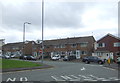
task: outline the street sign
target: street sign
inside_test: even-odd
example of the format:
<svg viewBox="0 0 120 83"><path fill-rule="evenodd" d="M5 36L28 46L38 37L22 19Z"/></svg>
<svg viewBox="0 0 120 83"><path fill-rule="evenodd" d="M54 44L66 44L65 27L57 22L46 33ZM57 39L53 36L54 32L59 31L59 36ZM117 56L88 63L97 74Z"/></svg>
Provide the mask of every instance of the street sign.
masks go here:
<svg viewBox="0 0 120 83"><path fill-rule="evenodd" d="M40 53L42 53L42 50L39 50Z"/></svg>

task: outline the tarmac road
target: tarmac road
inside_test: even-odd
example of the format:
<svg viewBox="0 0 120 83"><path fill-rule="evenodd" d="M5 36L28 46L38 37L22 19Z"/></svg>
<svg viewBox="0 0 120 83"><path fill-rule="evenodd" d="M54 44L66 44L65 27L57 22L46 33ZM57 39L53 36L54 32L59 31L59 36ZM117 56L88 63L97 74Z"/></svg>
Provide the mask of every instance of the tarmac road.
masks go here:
<svg viewBox="0 0 120 83"><path fill-rule="evenodd" d="M41 69L29 70L13 72L3 73L2 76L2 81L7 81L5 82L10 81L116 81L120 80L118 78L118 70L105 67L103 65L95 64L88 64L77 62L66 62L60 61L62 62L54 61L44 61L44 63L50 65L54 66L53 68ZM41 61L37 61L35 62L39 62Z"/></svg>

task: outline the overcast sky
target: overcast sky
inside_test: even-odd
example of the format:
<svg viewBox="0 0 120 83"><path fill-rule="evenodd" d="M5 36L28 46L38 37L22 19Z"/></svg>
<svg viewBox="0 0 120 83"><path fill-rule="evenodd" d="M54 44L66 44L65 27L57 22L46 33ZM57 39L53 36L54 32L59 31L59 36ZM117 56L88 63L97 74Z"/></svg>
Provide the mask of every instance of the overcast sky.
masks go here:
<svg viewBox="0 0 120 83"><path fill-rule="evenodd" d="M45 0L44 5L44 39L48 40L49 39L55 39L71 37L76 37L89 36L93 35L95 38L97 40L102 37L108 33L110 33L116 36L118 35L118 0L110 0L105 1L97 0L93 0L90 2L89 0L85 0L84 2L81 0L76 0L78 1L73 0L51 1ZM0 39L5 39L5 43L19 42L23 41L23 23L26 22L31 22L31 24L26 24L26 40L33 40L35 41L42 38L41 33L41 0L15 0L2 0L0 4L0 9L2 9L0 12L0 17L2 18L0 22Z"/></svg>

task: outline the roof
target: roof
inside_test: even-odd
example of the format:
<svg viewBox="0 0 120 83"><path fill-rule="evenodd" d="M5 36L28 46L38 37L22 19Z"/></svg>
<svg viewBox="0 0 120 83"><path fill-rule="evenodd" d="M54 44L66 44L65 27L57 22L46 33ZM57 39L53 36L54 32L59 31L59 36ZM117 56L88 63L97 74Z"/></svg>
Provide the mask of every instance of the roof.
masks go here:
<svg viewBox="0 0 120 83"><path fill-rule="evenodd" d="M8 43L2 46L22 46L23 44L23 42L17 42L15 43Z"/></svg>
<svg viewBox="0 0 120 83"><path fill-rule="evenodd" d="M3 46L23 46L24 43L22 42L17 42L15 43L8 43ZM34 45L38 45L33 41L26 41L26 43L29 42L27 43L33 42L36 44Z"/></svg>
<svg viewBox="0 0 120 83"><path fill-rule="evenodd" d="M120 40L120 38L109 33L108 34L104 36L98 40L97 41L97 42L104 38L108 36L110 36L116 39Z"/></svg>
<svg viewBox="0 0 120 83"><path fill-rule="evenodd" d="M85 37L78 37L68 38L58 39L50 40L46 40L44 41L44 45L53 45L66 44L72 44L85 42L89 42L94 41L95 43L95 40L93 36L87 36Z"/></svg>

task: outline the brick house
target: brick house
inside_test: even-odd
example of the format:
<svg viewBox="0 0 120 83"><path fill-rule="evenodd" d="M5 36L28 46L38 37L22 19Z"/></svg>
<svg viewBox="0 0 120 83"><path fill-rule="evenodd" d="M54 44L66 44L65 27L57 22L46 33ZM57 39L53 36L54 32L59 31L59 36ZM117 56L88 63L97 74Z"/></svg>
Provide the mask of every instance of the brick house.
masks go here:
<svg viewBox="0 0 120 83"><path fill-rule="evenodd" d="M44 55L46 56L50 56L48 57L58 54L62 56L66 56L64 55L70 56L68 55L78 56L78 58L82 58L84 56L91 56L94 49L94 44L95 40L93 36L88 36L84 37L77 37L69 38L61 39L49 40L45 40L44 43Z"/></svg>
<svg viewBox="0 0 120 83"><path fill-rule="evenodd" d="M18 56L19 56L24 54L25 55L31 55L36 56L36 57L40 55L39 52L41 46L40 45L40 44L35 43L37 42L31 41L26 41L25 43L21 42L14 43L10 43L3 45L3 54L6 54L10 56L14 54Z"/></svg>
<svg viewBox="0 0 120 83"><path fill-rule="evenodd" d="M0 56L2 53L2 47L5 43L5 39L0 39Z"/></svg>
<svg viewBox="0 0 120 83"><path fill-rule="evenodd" d="M120 38L115 36L111 34L108 34L106 35L100 39L95 43L95 50L93 54L94 56L98 56L105 59L109 56L110 58L111 56L111 58L116 60L116 57L119 56L120 56Z"/></svg>

